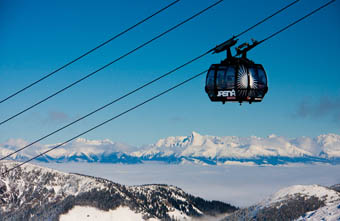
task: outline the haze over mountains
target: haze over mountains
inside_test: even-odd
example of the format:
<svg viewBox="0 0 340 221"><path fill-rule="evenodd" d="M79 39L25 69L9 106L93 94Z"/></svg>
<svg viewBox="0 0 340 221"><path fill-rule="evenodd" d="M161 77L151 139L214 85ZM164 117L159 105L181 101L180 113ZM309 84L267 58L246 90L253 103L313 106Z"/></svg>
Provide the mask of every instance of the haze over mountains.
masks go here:
<svg viewBox="0 0 340 221"><path fill-rule="evenodd" d="M231 165L235 164L250 165L280 165L292 163L319 163L340 164L340 135L336 134L327 134L318 136L314 138L307 137L289 138L273 135L266 137L255 137L257 136L246 137L226 136L222 137L203 135L195 132L188 136L184 136L168 137L160 140L154 144L146 145L139 147L129 145L115 142L107 139L103 140L88 140L83 138L79 138L37 159L38 161L49 162L91 162L114 163L126 163L130 164L141 163L148 161L158 161L177 164L184 163L191 163L217 165ZM28 148L24 151L14 155L11 159L18 160L25 160L56 145L55 143L50 145L37 145ZM4 156L29 143L21 139L11 139L0 145L0 155Z"/></svg>

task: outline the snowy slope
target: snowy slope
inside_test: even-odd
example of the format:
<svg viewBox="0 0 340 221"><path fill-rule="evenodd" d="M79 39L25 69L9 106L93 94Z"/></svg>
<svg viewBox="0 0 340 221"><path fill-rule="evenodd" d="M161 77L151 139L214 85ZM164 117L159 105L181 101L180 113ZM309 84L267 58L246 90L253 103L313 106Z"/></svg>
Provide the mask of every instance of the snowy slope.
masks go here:
<svg viewBox="0 0 340 221"><path fill-rule="evenodd" d="M141 217L146 220L175 220L175 218L181 219L193 217L201 217L205 215L218 215L234 211L236 208L228 204L216 201L206 201L200 198L188 194L179 188L172 186L151 184L153 185L131 186L121 185L104 179L75 174L62 173L55 170L28 164L11 171L7 174L3 174L4 171L18 164L14 162L6 161L0 163L0 220L6 220L10 219L15 220L56 220L61 216L62 219L71 219L79 213L84 214L84 209L91 218L102 215L108 218L125 215L132 220L140 220Z"/></svg>
<svg viewBox="0 0 340 221"><path fill-rule="evenodd" d="M326 221L339 221L340 219L340 201L337 202L323 207L322 207L317 210L309 212L298 218L297 221L321 221L319 220Z"/></svg>
<svg viewBox="0 0 340 221"><path fill-rule="evenodd" d="M49 153L44 157L39 158L38 160L48 162L67 162L72 161L122 163L141 163L144 161L161 161L171 163L190 163L228 165L240 164L243 165L276 165L292 163L327 163L336 164L340 163L340 135L334 134L321 135L315 138L305 137L294 138L292 139L280 136L272 135L265 137L258 137L254 136L248 137L227 136L221 137L206 135L202 135L196 132L192 132L190 136L182 136L170 137L160 140L154 144L137 147L105 140L89 140L80 138ZM19 160L25 160L58 144L44 145L37 144L24 150L24 151L14 155L12 159ZM6 155L19 148L28 144L28 142L21 139L10 139L5 143L0 145L0 156Z"/></svg>
<svg viewBox="0 0 340 221"><path fill-rule="evenodd" d="M334 203L340 200L340 193L329 188L317 185L296 185L285 188L284 188L274 194L259 204L259 205L263 207L267 207L281 202L293 198L298 195L304 197L306 200L306 198L315 197L322 200L326 205L329 205Z"/></svg>
<svg viewBox="0 0 340 221"><path fill-rule="evenodd" d="M250 207L239 210L224 218L225 221L238 220L300 220L298 221L307 220L334 220L338 221L340 216L340 193L330 188L317 185L296 185L284 188L260 202Z"/></svg>
<svg viewBox="0 0 340 221"><path fill-rule="evenodd" d="M126 207L119 207L114 210L105 211L97 209L97 208L85 206L75 206L75 207L71 209L68 213L61 215L59 220L62 221L69 221L80 220L95 221L99 220L104 221L120 220L129 221L139 221L143 220L143 214L134 212L130 208ZM155 220L159 220L157 219L152 219ZM153 220L149 219L149 221Z"/></svg>
<svg viewBox="0 0 340 221"><path fill-rule="evenodd" d="M340 219L340 200L337 201L328 203L328 204L316 210L308 212L302 216L297 219L299 221L317 221L321 220L326 221L339 221ZM340 184L337 184L330 187L333 190L340 192Z"/></svg>

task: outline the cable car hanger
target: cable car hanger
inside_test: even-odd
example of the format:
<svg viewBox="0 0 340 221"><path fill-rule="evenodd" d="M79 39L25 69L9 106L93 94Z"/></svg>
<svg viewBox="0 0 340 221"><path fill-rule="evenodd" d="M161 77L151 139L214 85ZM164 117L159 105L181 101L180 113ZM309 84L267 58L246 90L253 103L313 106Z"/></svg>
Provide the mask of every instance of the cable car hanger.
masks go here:
<svg viewBox="0 0 340 221"><path fill-rule="evenodd" d="M235 56L232 56L231 47L235 46L238 41L234 35L233 37L212 49L212 53L220 53L226 50L226 59L219 64L212 64L207 73L205 90L212 102L221 102L224 104L227 102L238 102L242 105L242 102L261 102L268 90L266 72L261 64L256 64L247 58L247 52L263 42L252 39L252 44L244 43L235 48L236 52Z"/></svg>

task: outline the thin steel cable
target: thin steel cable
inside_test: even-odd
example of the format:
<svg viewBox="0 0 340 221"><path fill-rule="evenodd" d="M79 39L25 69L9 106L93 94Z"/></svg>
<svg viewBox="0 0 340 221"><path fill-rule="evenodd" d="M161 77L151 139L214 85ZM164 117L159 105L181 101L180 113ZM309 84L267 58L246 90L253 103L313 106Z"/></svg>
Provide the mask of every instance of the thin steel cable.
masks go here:
<svg viewBox="0 0 340 221"><path fill-rule="evenodd" d="M293 22L280 30L276 32L264 39L259 42L259 44L264 42L270 39L284 31L288 29L294 25L309 17L322 9L335 2L337 0L332 0L330 1L316 9L302 17L294 22Z"/></svg>
<svg viewBox="0 0 340 221"><path fill-rule="evenodd" d="M287 9L293 5L300 1L301 0L295 0L295 1L291 3L280 9L271 15L267 17L250 27L243 31L237 35L236 34L235 38L239 37L249 31L261 24L278 14Z"/></svg>
<svg viewBox="0 0 340 221"><path fill-rule="evenodd" d="M0 126L7 122L22 114L31 109L46 101L55 96L70 88L88 78L92 76L102 70L108 67L118 61L133 53L149 44L170 32L176 29L182 25L186 23L200 15L217 5L224 1L225 0L219 0L213 4L197 13L174 26L164 32L160 34L148 41L142 44L134 49L105 65L93 72L87 75L72 83L60 90L43 99L27 108L0 122Z"/></svg>
<svg viewBox="0 0 340 221"><path fill-rule="evenodd" d="M71 141L92 131L99 127L100 127L132 111L161 96L171 91L184 84L189 82L194 79L206 73L209 70L206 70L202 72L193 76L186 80L162 92L152 97L137 105L103 122L71 138L66 141L35 156L9 169L2 173L2 176L15 169L22 166L27 163L42 156L55 149L66 144Z"/></svg>
<svg viewBox="0 0 340 221"><path fill-rule="evenodd" d="M10 99L40 82L53 75L60 71L79 60L83 58L112 41L119 37L123 35L140 25L153 17L169 8L180 1L181 0L176 0L149 16L145 18L128 28L116 35L104 42L71 61L60 67L48 74L28 85L12 94L5 98L1 100L0 99L0 104Z"/></svg>
<svg viewBox="0 0 340 221"><path fill-rule="evenodd" d="M190 64L191 63L203 57L209 53L211 52L209 50L201 55L191 60L180 66L179 66L172 70L158 77L135 89L116 99L87 114L60 128L44 136L13 152L1 158L0 157L0 161L5 159L29 147L39 142L56 133L80 121L88 117L105 108L125 98L134 93L163 78Z"/></svg>
<svg viewBox="0 0 340 221"><path fill-rule="evenodd" d="M213 48L206 52L187 62L170 71L139 87L120 97L107 104L104 105L97 109L93 111L62 127L46 135L39 139L34 141L27 145L7 155L1 158L0 157L0 161L5 159L29 147L37 143L58 132L82 120L107 107L121 100L151 84L175 72L180 69L201 58L205 56L215 49ZM269 19L263 19L263 20L257 23L246 30L237 35L238 37L244 34L248 31L267 20ZM272 14L266 18L270 18L287 8L294 4L292 3Z"/></svg>

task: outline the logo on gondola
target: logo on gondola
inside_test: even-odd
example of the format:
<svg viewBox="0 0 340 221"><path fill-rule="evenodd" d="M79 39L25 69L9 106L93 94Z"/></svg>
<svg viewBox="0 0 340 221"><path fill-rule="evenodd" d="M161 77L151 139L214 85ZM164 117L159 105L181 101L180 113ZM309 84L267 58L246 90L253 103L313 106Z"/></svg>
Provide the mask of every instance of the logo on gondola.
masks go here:
<svg viewBox="0 0 340 221"><path fill-rule="evenodd" d="M234 89L233 90L219 91L218 92L217 96L220 97L235 97L236 95L236 93Z"/></svg>
<svg viewBox="0 0 340 221"><path fill-rule="evenodd" d="M258 87L258 83L254 76L255 74L253 69L253 71L249 70L243 66L240 66L238 73L238 81L237 79L238 88L243 89L247 89L249 84L249 86L251 89L255 89Z"/></svg>
<svg viewBox="0 0 340 221"><path fill-rule="evenodd" d="M254 69L249 69L243 66L243 65L239 67L238 73L237 86L239 90L239 95L242 96L254 96L254 93L256 93L252 90L249 91L245 89L257 89L258 87L258 81L255 76Z"/></svg>

